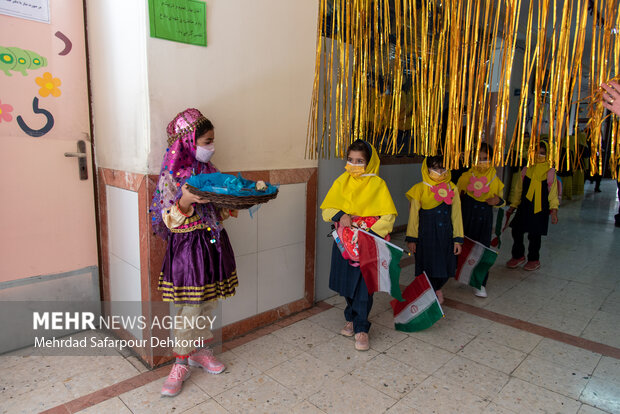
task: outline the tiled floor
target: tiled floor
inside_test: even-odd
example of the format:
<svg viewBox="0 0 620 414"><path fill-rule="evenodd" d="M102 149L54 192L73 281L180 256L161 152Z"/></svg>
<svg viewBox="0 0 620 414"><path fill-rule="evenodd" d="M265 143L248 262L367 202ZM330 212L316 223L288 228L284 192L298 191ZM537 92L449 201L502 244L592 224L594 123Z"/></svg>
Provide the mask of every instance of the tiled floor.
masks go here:
<svg viewBox="0 0 620 414"><path fill-rule="evenodd" d="M105 391L100 403L80 412L91 413L386 413L620 413L620 360L590 350L587 344L600 343L617 352L620 347L620 229L613 227L613 209L617 209L612 182L606 181L601 194L593 194L589 184L584 200L565 202L560 212L560 222L543 241L541 269L532 273L504 268L512 242L506 233L497 265L492 269L487 300L474 297L469 289L451 281L444 291L450 303L471 305L515 318L483 317L445 305L446 317L426 331L410 334L394 331L388 295L377 293L371 319L371 351L355 352L352 339L338 334L344 322L342 298L335 296L327 300L328 305L278 323L247 343L233 342L221 357L228 367L226 372L216 376L194 369L181 394L173 399L158 396L165 372L155 373L138 387L126 386L122 392ZM30 356L27 349L10 356L0 357L0 413L39 412L129 378L149 375L132 356L63 358ZM579 347L516 327L534 324L572 335ZM401 282L405 283L413 277L412 265L404 269ZM55 408L55 412L73 412L69 404ZM505 320L531 322L508 325Z"/></svg>

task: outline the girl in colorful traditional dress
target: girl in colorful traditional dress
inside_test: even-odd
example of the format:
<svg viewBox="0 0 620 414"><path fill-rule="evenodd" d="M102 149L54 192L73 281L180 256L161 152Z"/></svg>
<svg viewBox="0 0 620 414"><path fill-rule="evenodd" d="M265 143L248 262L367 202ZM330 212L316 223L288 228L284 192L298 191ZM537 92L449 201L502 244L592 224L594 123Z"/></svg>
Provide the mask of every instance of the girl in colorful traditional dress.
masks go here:
<svg viewBox="0 0 620 414"><path fill-rule="evenodd" d="M206 199L189 192L185 183L191 175L217 172L210 159L214 152L214 126L197 110L192 108L179 113L167 126L168 146L163 161L157 188L151 207L153 230L168 242L158 288L162 293L164 301L173 302L178 308L177 315L189 323L185 326L175 326L174 333L177 340L187 340L201 343L202 347L174 347L176 360L160 394L167 396L175 396L181 391L183 382L191 375L188 365L201 367L209 373L218 374L225 370L225 365L218 361L206 344L214 337L209 329L196 329L206 324L188 322L192 320L205 320L215 308L217 299L233 296L238 284L234 254L222 221L229 216L230 211L217 208Z"/></svg>
<svg viewBox="0 0 620 414"><path fill-rule="evenodd" d="M503 194L504 185L498 177L496 170L490 163L489 156L492 152L492 148L487 143L482 143L479 152L478 163L460 177L457 186L461 194L461 207L464 231L465 236L482 244L489 247L491 242L493 227L493 207L499 207L504 205ZM487 297L486 286L489 277L488 271L480 289L474 289L474 295L481 297Z"/></svg>
<svg viewBox="0 0 620 414"><path fill-rule="evenodd" d="M512 229L513 242L512 257L507 263L507 267L515 268L526 262L524 240L524 234L528 233L529 246L527 262L524 267L525 270L532 271L540 268L540 258L541 236L547 235L548 229L549 215L553 225L558 222L557 210L559 206L558 184L555 172L550 166L547 155L547 145L546 141L541 141L538 150L535 164L525 168L517 182L509 211L510 215L516 208L516 214L510 225Z"/></svg>
<svg viewBox="0 0 620 414"><path fill-rule="evenodd" d="M422 166L422 173L423 181L413 186L406 194L410 202L410 211L406 237L407 246L411 252L415 253L415 267L416 275L426 272L430 282L437 295L439 302L443 304L443 295L441 289L448 279L455 276L457 260L456 255L460 254L464 240L459 193L456 187L451 181L451 173L443 167L443 160L441 156L435 156L424 159Z"/></svg>
<svg viewBox="0 0 620 414"><path fill-rule="evenodd" d="M347 156L346 171L335 180L321 205L323 220L347 227L352 227L352 220L358 217L374 217L378 220L370 227L369 232L384 238L392 229L397 213L396 209L386 184L378 175L380 163L376 150L367 141L357 140L348 147ZM373 303L373 296L369 293L359 267L353 266L342 255L335 241L332 251L329 287L345 297L347 305L344 314L346 323L340 334L347 336L355 336L355 349L362 351L369 350L369 339L368 334L371 323L367 320Z"/></svg>

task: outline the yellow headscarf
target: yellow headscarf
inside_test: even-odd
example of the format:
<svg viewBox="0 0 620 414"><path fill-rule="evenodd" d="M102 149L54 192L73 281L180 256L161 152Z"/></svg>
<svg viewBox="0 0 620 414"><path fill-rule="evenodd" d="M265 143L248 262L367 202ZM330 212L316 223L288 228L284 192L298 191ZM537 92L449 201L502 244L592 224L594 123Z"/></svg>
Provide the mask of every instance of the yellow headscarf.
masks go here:
<svg viewBox="0 0 620 414"><path fill-rule="evenodd" d="M350 215L366 217L373 216L379 216L391 214L397 215L397 211L385 181L377 175L379 170L380 162L379 157L373 146L365 142L371 150L371 158L366 167L364 174L356 178L352 176L349 172L345 172L338 177L332 185L320 207L322 209L332 208L340 210Z"/></svg>
<svg viewBox="0 0 620 414"><path fill-rule="evenodd" d="M546 160L543 162L538 162L527 168L526 175L530 179L530 183L526 198L534 203L534 213L536 214L542 210L542 183L547 181L547 174L551 167L548 160L549 155L548 152L548 144L544 141L540 141L540 145L544 146L546 150Z"/></svg>
<svg viewBox="0 0 620 414"><path fill-rule="evenodd" d="M467 193L471 197L478 201L484 202L495 195L502 196L504 185L496 174L496 168L491 166L484 172L479 171L474 167L471 168L460 177L458 184L459 190ZM479 178L486 177L486 183L489 187L489 191L480 195L479 197L475 197L474 192L467 190L472 176Z"/></svg>
<svg viewBox="0 0 620 414"><path fill-rule="evenodd" d="M422 164L421 170L423 179L423 182L414 185L406 194L408 200L416 199L420 204L422 209L431 209L439 206L442 202L435 199L435 195L430 188L441 183L430 179L429 171L427 164L427 160L425 159ZM451 174L450 170L447 170L447 174L445 179L441 182L446 182L451 189L456 192L456 186L450 182L451 178Z"/></svg>

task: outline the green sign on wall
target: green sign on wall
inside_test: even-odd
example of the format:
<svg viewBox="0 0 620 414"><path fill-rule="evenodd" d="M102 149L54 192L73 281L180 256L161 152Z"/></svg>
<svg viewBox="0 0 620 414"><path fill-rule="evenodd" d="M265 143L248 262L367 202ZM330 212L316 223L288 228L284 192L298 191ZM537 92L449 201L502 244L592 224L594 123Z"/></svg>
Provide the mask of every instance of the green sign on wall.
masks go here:
<svg viewBox="0 0 620 414"><path fill-rule="evenodd" d="M197 0L149 0L150 36L190 44L203 46L207 46L206 31L206 6L205 2Z"/></svg>

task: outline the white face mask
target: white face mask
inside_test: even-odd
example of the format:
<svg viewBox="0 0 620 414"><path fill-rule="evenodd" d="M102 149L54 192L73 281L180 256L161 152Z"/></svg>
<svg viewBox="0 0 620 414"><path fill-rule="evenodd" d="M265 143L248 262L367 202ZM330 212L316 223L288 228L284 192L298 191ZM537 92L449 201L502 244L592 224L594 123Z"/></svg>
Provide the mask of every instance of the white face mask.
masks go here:
<svg viewBox="0 0 620 414"><path fill-rule="evenodd" d="M214 143L212 143L205 146L197 146L196 149L196 153L195 158L199 161L205 163L209 162L209 161L215 152Z"/></svg>

